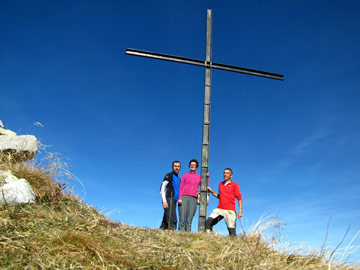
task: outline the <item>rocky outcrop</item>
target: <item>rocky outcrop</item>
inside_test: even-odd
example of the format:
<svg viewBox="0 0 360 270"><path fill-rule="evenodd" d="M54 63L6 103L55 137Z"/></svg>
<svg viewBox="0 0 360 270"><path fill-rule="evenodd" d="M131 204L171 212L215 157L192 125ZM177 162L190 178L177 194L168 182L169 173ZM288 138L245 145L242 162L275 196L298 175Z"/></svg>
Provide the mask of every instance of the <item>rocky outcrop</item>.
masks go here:
<svg viewBox="0 0 360 270"><path fill-rule="evenodd" d="M1 119L0 122L0 162L9 162L13 163L27 161L33 159L38 150L38 142L35 136L31 135L23 135L17 136L15 132L5 129ZM35 197L36 196L29 183L26 179L19 179L10 172L12 171L0 171L0 204L34 203Z"/></svg>
<svg viewBox="0 0 360 270"><path fill-rule="evenodd" d="M33 159L38 150L38 142L35 136L31 135L25 135L17 136L16 133L10 130L4 129L4 125L0 119L0 162L2 161L21 162Z"/></svg>
<svg viewBox="0 0 360 270"><path fill-rule="evenodd" d="M31 135L9 136L11 135L0 135L0 160L2 161L6 160L16 162L21 162L33 159L38 150L38 142L35 136Z"/></svg>

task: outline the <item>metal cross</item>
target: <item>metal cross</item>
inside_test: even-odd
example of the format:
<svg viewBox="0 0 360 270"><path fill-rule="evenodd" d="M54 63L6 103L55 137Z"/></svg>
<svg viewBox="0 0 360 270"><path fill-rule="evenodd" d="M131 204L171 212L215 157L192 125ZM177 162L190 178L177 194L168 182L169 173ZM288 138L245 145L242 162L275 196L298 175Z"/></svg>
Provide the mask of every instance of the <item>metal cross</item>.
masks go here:
<svg viewBox="0 0 360 270"><path fill-rule="evenodd" d="M284 76L279 74L262 71L212 62L212 10L208 9L207 14L206 48L206 57L205 61L177 56L133 49L127 49L126 54L137 56L146 57L175 62L200 66L205 67L205 85L204 104L203 127L202 150L201 175L200 199L199 222L198 231L205 231L207 196L207 181L209 150L209 137L210 115L211 78L211 69L217 69L241 73L273 79L280 80L284 80Z"/></svg>

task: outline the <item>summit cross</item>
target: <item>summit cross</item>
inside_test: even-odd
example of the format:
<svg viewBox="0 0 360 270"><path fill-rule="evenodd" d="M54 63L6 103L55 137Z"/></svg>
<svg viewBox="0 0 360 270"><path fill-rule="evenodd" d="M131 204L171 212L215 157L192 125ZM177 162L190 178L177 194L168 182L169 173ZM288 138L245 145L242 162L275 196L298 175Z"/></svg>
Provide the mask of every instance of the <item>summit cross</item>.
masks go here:
<svg viewBox="0 0 360 270"><path fill-rule="evenodd" d="M211 85L211 73L212 69L218 69L262 77L279 80L284 80L284 76L279 74L262 71L212 62L212 10L208 8L207 13L206 46L206 56L205 61L183 57L133 49L126 49L126 54L131 55L152 58L169 61L205 67L205 84L204 103L203 126L202 148L201 171L200 202L198 232L205 231L206 212L207 200L207 180L209 152L209 139L210 117L210 107Z"/></svg>

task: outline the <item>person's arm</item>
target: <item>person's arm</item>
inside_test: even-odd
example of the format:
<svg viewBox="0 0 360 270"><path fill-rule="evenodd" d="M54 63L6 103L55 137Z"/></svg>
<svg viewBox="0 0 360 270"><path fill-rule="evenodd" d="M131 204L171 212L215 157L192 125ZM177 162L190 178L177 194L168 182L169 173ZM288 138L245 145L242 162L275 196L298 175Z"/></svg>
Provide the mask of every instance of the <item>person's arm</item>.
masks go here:
<svg viewBox="0 0 360 270"><path fill-rule="evenodd" d="M239 218L243 216L242 213L243 204L242 201L242 197L241 195L239 186L234 181L235 189L235 197L238 201L238 210L239 208L237 216Z"/></svg>
<svg viewBox="0 0 360 270"><path fill-rule="evenodd" d="M163 208L166 209L168 208L168 204L166 200L166 188L169 182L170 181L164 180L161 186L160 192L161 196L163 202L162 203Z"/></svg>
<svg viewBox="0 0 360 270"><path fill-rule="evenodd" d="M242 216L242 207L243 207L242 203L242 199L240 199L239 201L238 199L239 210L237 216L239 218L243 217Z"/></svg>
<svg viewBox="0 0 360 270"><path fill-rule="evenodd" d="M182 177L180 182L179 193L178 205L181 205L182 203L182 193L183 187L185 183L184 183L186 180L186 175L185 173Z"/></svg>
<svg viewBox="0 0 360 270"><path fill-rule="evenodd" d="M219 194L218 194L209 187L207 187L207 189L214 197L219 198Z"/></svg>

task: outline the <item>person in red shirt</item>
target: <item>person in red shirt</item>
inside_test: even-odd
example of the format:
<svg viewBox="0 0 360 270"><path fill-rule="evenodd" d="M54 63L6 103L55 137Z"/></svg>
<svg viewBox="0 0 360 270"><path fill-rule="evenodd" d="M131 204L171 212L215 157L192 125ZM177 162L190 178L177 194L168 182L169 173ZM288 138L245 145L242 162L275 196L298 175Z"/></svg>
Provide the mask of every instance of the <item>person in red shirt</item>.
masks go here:
<svg viewBox="0 0 360 270"><path fill-rule="evenodd" d="M223 173L224 181L219 183L219 194L214 191L209 187L207 188L210 193L214 196L219 199L219 204L217 208L215 208L206 221L205 228L207 232L212 231L213 226L217 224L221 220L224 218L229 232L229 236L236 236L236 218L242 217L242 198L238 184L231 180L233 173L230 168L226 168ZM238 201L238 212L236 215L235 197Z"/></svg>

